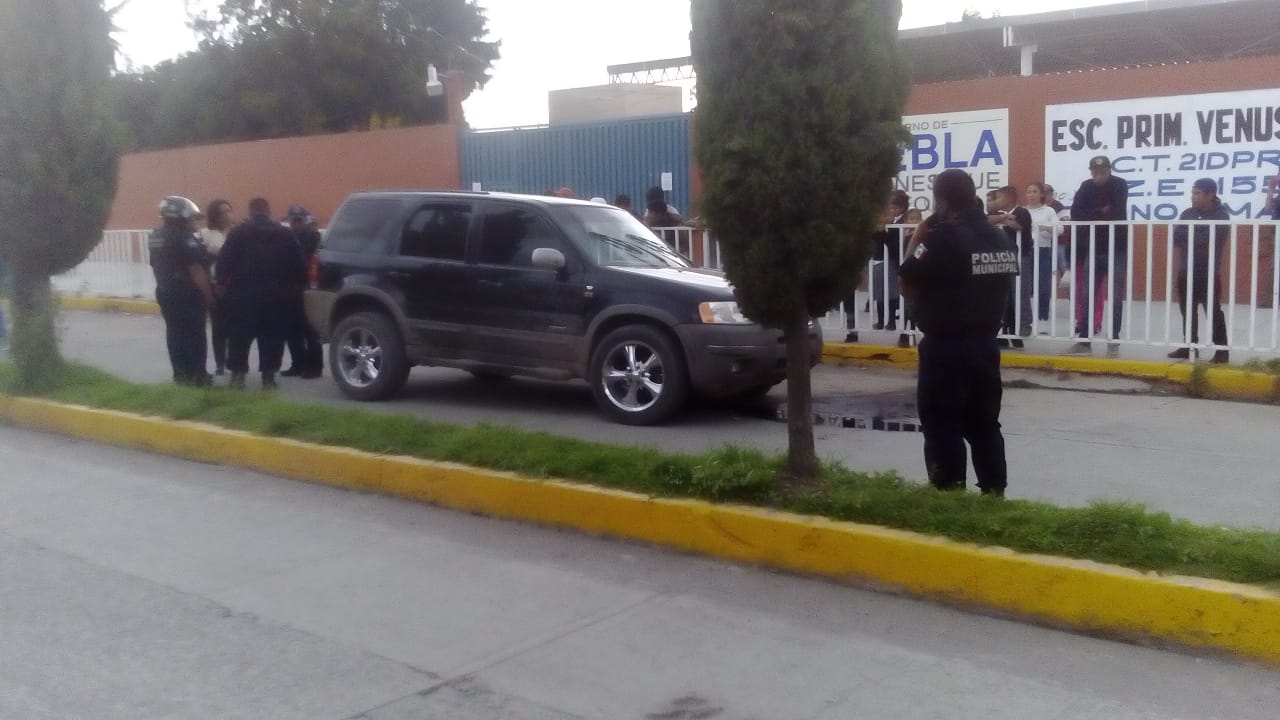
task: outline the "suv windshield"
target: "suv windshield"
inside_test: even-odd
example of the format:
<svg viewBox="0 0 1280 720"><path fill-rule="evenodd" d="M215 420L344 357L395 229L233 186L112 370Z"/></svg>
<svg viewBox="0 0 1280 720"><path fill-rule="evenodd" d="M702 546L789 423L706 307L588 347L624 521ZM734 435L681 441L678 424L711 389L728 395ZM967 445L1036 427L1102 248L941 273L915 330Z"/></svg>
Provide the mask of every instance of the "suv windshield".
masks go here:
<svg viewBox="0 0 1280 720"><path fill-rule="evenodd" d="M620 209L606 206L561 206L553 209L574 244L590 261L599 266L614 266L658 268L668 267L691 268L689 261L675 252L630 214Z"/></svg>

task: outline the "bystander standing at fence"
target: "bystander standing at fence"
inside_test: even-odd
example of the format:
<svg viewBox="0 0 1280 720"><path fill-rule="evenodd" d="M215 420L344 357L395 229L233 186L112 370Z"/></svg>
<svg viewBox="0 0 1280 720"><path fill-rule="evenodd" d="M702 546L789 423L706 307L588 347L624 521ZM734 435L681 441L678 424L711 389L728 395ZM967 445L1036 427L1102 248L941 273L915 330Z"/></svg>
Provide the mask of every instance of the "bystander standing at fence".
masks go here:
<svg viewBox="0 0 1280 720"><path fill-rule="evenodd" d="M1175 291L1186 327L1189 320L1189 341L1193 345L1198 343L1199 307L1212 308L1210 318L1213 342L1217 348L1212 359L1214 363L1229 363L1229 354L1225 347L1228 341L1225 315L1220 302L1221 288L1221 272L1230 231L1229 225L1230 215L1218 197L1216 180L1201 178L1193 184L1190 208L1182 213L1174 230L1173 239L1178 277ZM1192 349L1184 346L1168 354L1174 359L1189 359ZM1193 229L1189 234L1187 220L1212 220L1220 223L1197 223L1189 226ZM1208 303L1211 277L1213 281L1212 303ZM1192 296L1188 309L1188 294Z"/></svg>
<svg viewBox="0 0 1280 720"><path fill-rule="evenodd" d="M646 193L646 211L643 217L643 223L651 229L655 229L663 241L673 250L677 250L677 233L669 228L685 225L684 220L675 209L668 204L663 190L656 186L650 188Z"/></svg>
<svg viewBox="0 0 1280 720"><path fill-rule="evenodd" d="M1032 288L1031 269L1033 254L1032 231L1032 221L1028 210L1018 205L1018 194L1013 186L1005 186L995 192L994 207L988 209L988 222L1005 232L1011 245L1019 249L1021 282L1015 285L1005 310L1004 331L1007 335L1030 336L1032 327L1031 292ZM999 344L1003 347L1024 348L1022 339L1014 338L1012 342L1001 340Z"/></svg>
<svg viewBox="0 0 1280 720"><path fill-rule="evenodd" d="M1049 194L1044 183L1034 182L1028 185L1026 191L1026 209L1030 217L1035 249L1035 292L1037 299L1037 316L1041 322L1049 321L1056 287L1052 281L1055 268L1055 247L1059 226L1057 213L1054 208L1046 203ZM1027 277L1023 279L1024 285L1029 285L1032 278ZM1047 334L1047 329L1042 329L1041 334Z"/></svg>
<svg viewBox="0 0 1280 720"><path fill-rule="evenodd" d="M874 257L871 280L873 300L876 304L876 321L872 328L878 330L897 330L897 320L900 307L899 270L906 241L900 228L893 228L888 226L905 224L909 201L908 193L896 189L890 196L882 221L887 225L874 235ZM911 338L905 333L900 336L900 346L908 346Z"/></svg>
<svg viewBox="0 0 1280 720"><path fill-rule="evenodd" d="M1092 332L1101 332L1104 301L1110 300L1112 321L1106 337L1110 340L1118 340L1121 331L1128 262L1128 226L1112 222L1128 220L1129 187L1126 181L1113 175L1111 161L1107 156L1094 156L1089 163L1090 179L1083 182L1075 194L1071 210L1072 221L1096 223L1084 227L1076 240L1075 264L1076 334L1080 341L1072 348L1073 352L1090 353ZM1115 355L1119 347L1111 343L1107 353ZM1089 312L1092 298L1093 316Z"/></svg>

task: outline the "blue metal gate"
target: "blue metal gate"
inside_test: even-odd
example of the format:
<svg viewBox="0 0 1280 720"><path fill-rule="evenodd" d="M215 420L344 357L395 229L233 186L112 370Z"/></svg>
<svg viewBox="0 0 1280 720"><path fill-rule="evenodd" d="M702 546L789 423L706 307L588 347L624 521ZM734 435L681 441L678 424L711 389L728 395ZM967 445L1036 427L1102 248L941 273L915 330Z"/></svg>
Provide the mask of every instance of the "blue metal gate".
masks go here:
<svg viewBox="0 0 1280 720"><path fill-rule="evenodd" d="M616 120L597 123L465 132L462 139L462 186L469 189L478 182L483 190L540 194L565 186L572 187L579 198L603 197L611 202L618 193L630 195L638 213L643 211L644 193L648 187L660 185L662 172L672 173L673 184L667 200L684 214L689 215L690 191L690 115L683 114Z"/></svg>

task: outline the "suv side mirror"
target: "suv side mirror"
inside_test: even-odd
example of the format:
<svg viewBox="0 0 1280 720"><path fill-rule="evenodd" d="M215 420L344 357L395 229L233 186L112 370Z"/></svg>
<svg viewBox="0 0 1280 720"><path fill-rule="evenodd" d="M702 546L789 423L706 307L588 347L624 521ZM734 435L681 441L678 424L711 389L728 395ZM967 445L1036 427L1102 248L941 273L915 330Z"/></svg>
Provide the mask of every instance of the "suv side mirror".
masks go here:
<svg viewBox="0 0 1280 720"><path fill-rule="evenodd" d="M567 265L566 259L562 252L556 249L548 248L538 248L533 251L531 258L533 266L542 269L551 270L557 272L563 271Z"/></svg>

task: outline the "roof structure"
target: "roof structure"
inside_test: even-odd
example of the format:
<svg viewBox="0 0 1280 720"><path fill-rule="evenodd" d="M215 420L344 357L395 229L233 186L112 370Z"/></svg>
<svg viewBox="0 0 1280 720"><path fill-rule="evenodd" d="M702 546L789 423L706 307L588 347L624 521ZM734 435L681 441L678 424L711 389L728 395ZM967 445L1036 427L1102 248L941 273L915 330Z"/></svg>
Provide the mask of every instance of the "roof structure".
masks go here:
<svg viewBox="0 0 1280 720"><path fill-rule="evenodd" d="M609 84L656 84L694 79L695 75L693 70L691 57L685 57L647 61L608 66L607 71L610 77Z"/></svg>
<svg viewBox="0 0 1280 720"><path fill-rule="evenodd" d="M1280 0L1147 0L1105 6L1008 17L983 18L899 31L900 42L911 60L913 83L926 83L1006 75L1055 73L1280 54Z"/></svg>
<svg viewBox="0 0 1280 720"><path fill-rule="evenodd" d="M1280 55L1280 0L1142 0L1112 5L1008 17L978 18L935 26L900 30L899 40L911 62L913 83L929 83L1007 75L1027 75L1227 59L1261 55ZM683 57L609 66L610 83L661 83L694 78L691 57Z"/></svg>

